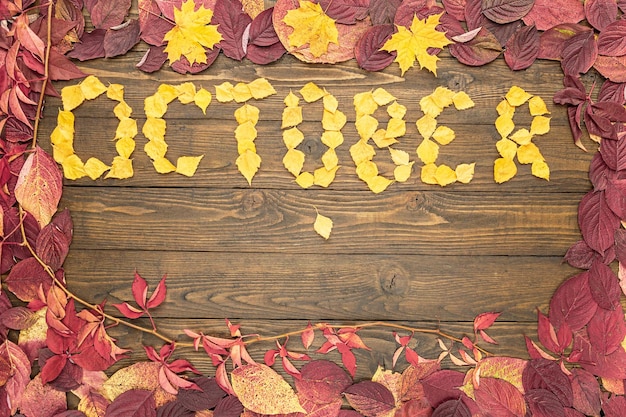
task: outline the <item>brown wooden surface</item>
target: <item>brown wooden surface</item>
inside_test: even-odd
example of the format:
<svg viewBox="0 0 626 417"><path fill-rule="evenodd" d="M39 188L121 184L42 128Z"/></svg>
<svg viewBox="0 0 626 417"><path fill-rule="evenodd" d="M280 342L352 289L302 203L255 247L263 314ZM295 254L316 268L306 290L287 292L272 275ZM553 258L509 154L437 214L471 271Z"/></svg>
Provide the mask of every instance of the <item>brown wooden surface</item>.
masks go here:
<svg viewBox="0 0 626 417"><path fill-rule="evenodd" d="M563 86L558 63L538 62L526 71L510 72L501 59L482 68L464 67L443 53L438 76L411 68L403 79L396 64L377 74L359 70L354 61L335 65L306 65L289 56L267 67L220 57L210 69L196 76L181 76L166 68L154 74L144 74L133 68L143 54L142 47L124 57L85 63L82 68L107 83L122 83L140 129L144 121L143 100L163 82L174 84L188 81L211 90L222 81L247 82L265 76L277 90L277 95L252 103L262 109L257 148L264 162L250 187L237 171L234 110L240 105L212 102L205 116L192 105L171 104L165 118L168 124L168 157L205 154L196 175L190 179L176 174L158 175L142 150L146 139L139 133L133 160L136 175L129 180L66 181L62 203L72 211L75 227L74 241L65 268L70 287L80 296L94 302L129 300L134 269L155 285L162 274L168 273L168 299L154 314L162 331L175 338L184 328L224 334L224 317L243 324L244 332L271 335L302 328L310 320L352 325L378 320L444 330L457 335L471 332L471 319L485 310L504 312L491 333L501 344L491 350L500 354L524 356L524 336L535 334L536 307L545 311L554 288L577 271L561 262L566 249L580 238L576 216L578 202L590 187L587 172L592 155L574 147L564 109L551 103L552 94ZM418 168L406 184L394 184L376 196L357 178L348 149L357 139L353 95L382 86L407 107L407 133L395 147L407 150L416 160L415 149L421 141L414 123L421 115L418 100L440 86L466 91L477 104L468 111L445 110L437 121L456 130L457 140L441 149L440 163L476 162L475 180L443 188L421 183ZM349 121L343 130L345 142L337 151L341 167L334 183L328 188L301 189L281 164L285 149L281 139L280 120L285 94L313 81L336 96ZM551 132L535 139L552 171L549 182L531 176L529 166L519 166L518 176L501 186L493 181L493 162L496 158L495 106L513 84L544 98L552 112ZM115 153L112 139L117 121L111 112L114 103L102 97L76 109L76 151L85 160L92 155L109 162ZM359 353L359 377L370 376L378 364L389 366L395 346L390 329L367 329L362 332L373 351ZM321 104L304 105L306 139L301 149L307 153L307 169L316 167L325 148L319 141ZM330 239L326 242L312 231L316 208L336 223ZM120 344L140 351L140 343L159 343L152 338L119 327ZM51 98L47 103L41 136L46 138L55 126L60 100ZM436 357L439 349L433 337L419 337L417 349L422 356ZM525 105L514 118L518 128L531 125ZM381 150L375 160L388 173L389 154ZM206 372L210 367L202 354L187 354ZM257 360L269 345L252 347ZM377 114L383 126L386 120L381 109ZM592 151L595 144L584 142Z"/></svg>

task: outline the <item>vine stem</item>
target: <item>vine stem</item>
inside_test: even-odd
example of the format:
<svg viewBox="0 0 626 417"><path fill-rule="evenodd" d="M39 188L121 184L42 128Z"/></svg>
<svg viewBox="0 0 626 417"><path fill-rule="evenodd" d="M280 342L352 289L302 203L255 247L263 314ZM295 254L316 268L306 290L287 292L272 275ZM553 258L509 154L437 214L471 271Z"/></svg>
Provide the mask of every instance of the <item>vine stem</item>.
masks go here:
<svg viewBox="0 0 626 417"><path fill-rule="evenodd" d="M42 82L41 93L38 100L33 129L33 139L32 148L34 149L37 145L39 125L42 115L43 105L45 98L45 92L49 79L49 61L51 46L51 32L52 20L53 2L50 0L47 6L47 41L44 62L44 76Z"/></svg>

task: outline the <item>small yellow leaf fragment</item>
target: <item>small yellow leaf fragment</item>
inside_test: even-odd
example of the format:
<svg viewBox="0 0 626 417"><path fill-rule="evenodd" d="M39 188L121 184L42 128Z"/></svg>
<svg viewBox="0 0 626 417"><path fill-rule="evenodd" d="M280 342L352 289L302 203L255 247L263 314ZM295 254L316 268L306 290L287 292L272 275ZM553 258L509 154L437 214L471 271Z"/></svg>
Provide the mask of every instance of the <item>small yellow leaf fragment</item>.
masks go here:
<svg viewBox="0 0 626 417"><path fill-rule="evenodd" d="M447 126L438 126L434 133L433 132L432 138L436 141L441 145L446 145L452 142L455 138L455 132Z"/></svg>
<svg viewBox="0 0 626 417"><path fill-rule="evenodd" d="M367 184L371 191L376 194L383 192L386 188L394 182L394 181L386 178L380 175L378 175L373 177L366 181Z"/></svg>
<svg viewBox="0 0 626 417"><path fill-rule="evenodd" d="M377 109L378 105L374 99L372 91L367 92L359 93L354 96L353 102L357 115L358 120L361 116L373 114Z"/></svg>
<svg viewBox="0 0 626 417"><path fill-rule="evenodd" d="M92 75L85 78L80 84L80 88L82 92L85 99L90 100L94 99L102 94L107 91L107 87L96 77Z"/></svg>
<svg viewBox="0 0 626 417"><path fill-rule="evenodd" d="M529 101L529 109L531 116L539 116L547 114L551 114L547 107L543 99L539 96L533 96Z"/></svg>
<svg viewBox="0 0 626 417"><path fill-rule="evenodd" d="M249 122L255 125L257 124L260 116L260 111L258 107L250 105L247 103L235 110L234 115L236 120L240 125Z"/></svg>
<svg viewBox="0 0 626 417"><path fill-rule="evenodd" d="M412 173L412 169L414 162L410 162L409 164L405 165L399 165L395 167L394 172L394 179L398 182L406 182L410 177Z"/></svg>
<svg viewBox="0 0 626 417"><path fill-rule="evenodd" d="M218 101L223 103L233 101L234 99L233 92L234 86L229 82L225 82L215 86L215 96Z"/></svg>
<svg viewBox="0 0 626 417"><path fill-rule="evenodd" d="M176 168L168 159L164 157L159 157L161 158L158 158L153 161L153 165L155 169L158 173L164 174L168 173L173 172L177 169Z"/></svg>
<svg viewBox="0 0 626 417"><path fill-rule="evenodd" d="M287 148L291 149L297 147L304 139L304 134L298 129L294 127L283 131L283 141ZM329 146L331 145L326 145Z"/></svg>
<svg viewBox="0 0 626 417"><path fill-rule="evenodd" d="M401 150L397 150L393 148L389 148L392 160L396 165L408 165L410 161L409 160L410 157L408 152Z"/></svg>
<svg viewBox="0 0 626 417"><path fill-rule="evenodd" d="M126 179L132 177L133 173L132 160L116 156L113 160L111 167L105 178Z"/></svg>
<svg viewBox="0 0 626 417"><path fill-rule="evenodd" d="M425 115L416 121L416 125L419 133L425 139L429 139L434 132L437 126L437 122L435 118L429 115Z"/></svg>
<svg viewBox="0 0 626 417"><path fill-rule="evenodd" d="M514 107L505 99L504 99L496 106L496 110L499 116L504 116L509 118L512 119L515 113L515 107Z"/></svg>
<svg viewBox="0 0 626 417"><path fill-rule="evenodd" d="M521 128L511 135L508 138L520 145L525 145L531 142L533 136L532 132L530 132L526 129L525 128Z"/></svg>
<svg viewBox="0 0 626 417"><path fill-rule="evenodd" d="M258 78L247 84L249 88L251 94L253 98L258 100L261 99L266 98L276 93L276 91L268 80L264 78Z"/></svg>
<svg viewBox="0 0 626 417"><path fill-rule="evenodd" d="M383 106L395 100L396 98L391 94L384 89L382 88L377 88L377 89L373 91L372 96L374 100L378 106Z"/></svg>
<svg viewBox="0 0 626 417"><path fill-rule="evenodd" d="M520 146L517 151L517 155L518 161L522 164L530 164L536 161L545 161L539 149L535 144L531 142L531 143L524 145Z"/></svg>
<svg viewBox="0 0 626 417"><path fill-rule="evenodd" d="M422 165L420 177L422 181L426 184L428 184L432 185L437 184L437 181L435 175L437 168L437 167L434 163L430 163L423 166Z"/></svg>
<svg viewBox="0 0 626 417"><path fill-rule="evenodd" d="M77 155L73 154L64 159L62 165L64 173L65 178L70 180L74 180L79 179L87 175L84 170L84 164Z"/></svg>
<svg viewBox="0 0 626 417"><path fill-rule="evenodd" d="M302 151L292 148L287 151L282 161L285 168L293 175L297 177L302 170L304 163L305 159L305 155Z"/></svg>
<svg viewBox="0 0 626 417"><path fill-rule="evenodd" d="M135 142L131 137L126 137L118 140L115 145L117 152L121 157L128 159L135 150Z"/></svg>
<svg viewBox="0 0 626 417"><path fill-rule="evenodd" d="M314 171L314 184L320 186L324 187L328 187L333 181L335 179L336 173L339 168L337 165L329 169L323 166Z"/></svg>
<svg viewBox="0 0 626 417"><path fill-rule="evenodd" d="M322 143L332 149L334 149L343 144L344 140L343 134L338 131L326 131L322 133L321 139ZM298 142L299 143L302 141Z"/></svg>
<svg viewBox="0 0 626 417"><path fill-rule="evenodd" d="M511 139L504 138L496 143L496 147L501 157L511 160L513 160L517 153L517 145Z"/></svg>
<svg viewBox="0 0 626 417"><path fill-rule="evenodd" d="M314 185L314 175L309 172L304 172L299 175L298 176L295 181L299 185L303 188L308 188Z"/></svg>
<svg viewBox="0 0 626 417"><path fill-rule="evenodd" d="M178 93L177 98L181 104L188 104L194 101L196 94L196 88L194 84L190 82L186 82L179 85L175 87Z"/></svg>
<svg viewBox="0 0 626 417"><path fill-rule="evenodd" d="M323 154L321 159L324 166L327 170L329 170L337 166L338 166L338 158L335 149L331 148L330 148Z"/></svg>
<svg viewBox="0 0 626 417"><path fill-rule="evenodd" d="M455 170L444 164L438 166L435 172L435 178L438 184L443 187L454 183L457 179Z"/></svg>
<svg viewBox="0 0 626 417"><path fill-rule="evenodd" d="M417 148L417 154L420 160L425 164L429 164L433 163L437 160L439 152L439 145L431 140L426 138Z"/></svg>
<svg viewBox="0 0 626 417"><path fill-rule="evenodd" d="M198 166L204 155L194 157L192 156L182 156L177 159L176 172L185 176L190 177L196 173Z"/></svg>
<svg viewBox="0 0 626 417"><path fill-rule="evenodd" d="M302 122L303 118L302 113L302 108L298 106L299 107L284 107L282 114L282 119L281 128L293 127L298 125Z"/></svg>
<svg viewBox="0 0 626 417"><path fill-rule="evenodd" d="M316 208L316 214L317 212L316 218L314 224L314 230L322 237L327 240L330 236L333 226L333 222L330 218L320 214Z"/></svg>
<svg viewBox="0 0 626 417"><path fill-rule="evenodd" d="M285 98L283 101L286 107L297 107L299 104L300 99L294 94L290 90L290 92Z"/></svg>
<svg viewBox="0 0 626 417"><path fill-rule="evenodd" d="M207 90L201 87L196 93L194 97L194 102L202 111L206 116L206 108L210 105L212 98L211 93Z"/></svg>
<svg viewBox="0 0 626 417"><path fill-rule="evenodd" d="M354 162L358 166L363 162L372 160L376 153L373 147L366 142L361 140L356 143L350 147L350 153Z"/></svg>
<svg viewBox="0 0 626 417"><path fill-rule="evenodd" d="M323 109L332 113L338 111L338 104L339 106L338 100L334 96L330 94L327 94L323 96Z"/></svg>
<svg viewBox="0 0 626 417"><path fill-rule="evenodd" d="M63 105L63 110L70 111L76 108L82 104L85 99L85 97L80 86L81 85L65 86L61 91L61 97Z"/></svg>
<svg viewBox="0 0 626 417"><path fill-rule="evenodd" d="M240 82L235 85L232 91L233 98L236 102L241 103L247 101L253 97L250 87L246 83Z"/></svg>
<svg viewBox="0 0 626 417"><path fill-rule="evenodd" d="M502 183L508 181L515 176L517 172L517 168L513 160L505 158L499 158L494 161L494 180L498 183Z"/></svg>
<svg viewBox="0 0 626 417"><path fill-rule="evenodd" d="M347 118L343 112L339 111L332 113L328 110L324 110L322 118L322 126L324 130L333 131L340 131L347 122Z"/></svg>
<svg viewBox="0 0 626 417"><path fill-rule="evenodd" d="M460 92L455 93L452 98L454 106L458 110L466 110L475 106L475 104L466 92L462 91L458 91Z"/></svg>
<svg viewBox="0 0 626 417"><path fill-rule="evenodd" d="M455 170L456 176L456 180L461 183L465 184L469 183L473 179L475 168L475 162L470 164L461 164L457 166Z"/></svg>
<svg viewBox="0 0 626 417"><path fill-rule="evenodd" d="M378 127L378 121L373 117L369 115L365 115L357 119L355 123L356 128L360 138L366 140L372 137L376 131Z"/></svg>
<svg viewBox="0 0 626 417"><path fill-rule="evenodd" d="M236 164L240 172L246 179L250 185L253 178L256 173L260 167L261 163L261 159L259 155L249 150L238 156L236 160Z"/></svg>
<svg viewBox="0 0 626 417"><path fill-rule="evenodd" d="M107 171L110 167L105 164L97 158L92 157L87 160L84 165L84 171L93 181L101 177L103 173Z"/></svg>
<svg viewBox="0 0 626 417"><path fill-rule="evenodd" d="M512 86L505 96L505 98L509 103L512 107L518 107L523 104L530 99L532 95L528 93L520 87L516 86Z"/></svg>
<svg viewBox="0 0 626 417"><path fill-rule="evenodd" d="M387 109L387 111L388 115L392 118L399 119L403 119L406 114L407 109L406 106L400 104L396 102L392 103Z"/></svg>
<svg viewBox="0 0 626 417"><path fill-rule="evenodd" d="M530 133L534 135L543 135L549 132L550 128L550 117L541 116L535 116L531 122L531 126Z"/></svg>
<svg viewBox="0 0 626 417"><path fill-rule="evenodd" d="M545 161L541 161L537 160L532 163L531 169L532 175L539 178L544 179L549 181L550 171L549 167Z"/></svg>
<svg viewBox="0 0 626 417"><path fill-rule="evenodd" d="M498 117L495 122L495 126L498 132L502 138L506 138L513 130L516 127L513 121L508 115L504 115Z"/></svg>
<svg viewBox="0 0 626 417"><path fill-rule="evenodd" d="M327 93L313 82L309 82L300 89L300 93L305 101L309 103L315 102L325 96Z"/></svg>

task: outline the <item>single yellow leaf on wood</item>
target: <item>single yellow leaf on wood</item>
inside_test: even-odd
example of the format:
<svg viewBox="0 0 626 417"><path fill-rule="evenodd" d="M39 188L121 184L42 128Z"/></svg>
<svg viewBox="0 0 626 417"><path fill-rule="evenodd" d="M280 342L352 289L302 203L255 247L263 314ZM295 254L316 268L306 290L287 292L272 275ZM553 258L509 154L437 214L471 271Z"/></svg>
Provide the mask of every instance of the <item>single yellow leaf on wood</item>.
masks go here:
<svg viewBox="0 0 626 417"><path fill-rule="evenodd" d="M525 145L531 142L532 140L533 134L523 127L522 129L517 130L516 132L509 136L509 140L510 139L520 145Z"/></svg>
<svg viewBox="0 0 626 417"><path fill-rule="evenodd" d="M323 131L321 138L322 143L329 147L329 148L334 149L340 146L344 142L344 138L342 133L338 131Z"/></svg>
<svg viewBox="0 0 626 417"><path fill-rule="evenodd" d="M167 84L160 84L157 90L157 93L163 101L167 104L171 103L175 99L179 96L180 92L178 86Z"/></svg>
<svg viewBox="0 0 626 417"><path fill-rule="evenodd" d="M515 111L515 107L514 107L505 99L504 99L496 106L496 110L499 116L503 116L507 117L511 119L514 117Z"/></svg>
<svg viewBox="0 0 626 417"><path fill-rule="evenodd" d="M547 107L543 99L539 96L533 96L529 101L529 108L531 116L539 116L547 114L551 114Z"/></svg>
<svg viewBox="0 0 626 417"><path fill-rule="evenodd" d="M283 110L282 115L282 119L281 128L293 127L298 125L302 122L303 118L302 113L302 108L298 106L299 107L287 107Z"/></svg>
<svg viewBox="0 0 626 417"><path fill-rule="evenodd" d="M298 129L294 127L283 131L283 141L287 148L291 149L297 147L304 139L304 134Z"/></svg>
<svg viewBox="0 0 626 417"><path fill-rule="evenodd" d="M332 113L336 112L338 109L338 101L335 96L334 96L330 94L327 94L323 96L323 106L324 110L326 110Z"/></svg>
<svg viewBox="0 0 626 417"><path fill-rule="evenodd" d="M417 154L420 160L425 164L429 164L433 163L437 160L439 152L439 145L431 140L429 139L424 139L417 149Z"/></svg>
<svg viewBox="0 0 626 417"><path fill-rule="evenodd" d="M379 175L373 177L366 181L369 188L373 193L377 194L382 192L391 185L394 181Z"/></svg>
<svg viewBox="0 0 626 417"><path fill-rule="evenodd" d="M144 152L153 160L159 159L164 157L167 151L168 146L165 141L157 140L149 140L144 146Z"/></svg>
<svg viewBox="0 0 626 417"><path fill-rule="evenodd" d="M238 153L239 154L241 154L249 150L255 153L256 153L256 146L254 142L250 140L243 140L241 141L237 141Z"/></svg>
<svg viewBox="0 0 626 417"><path fill-rule="evenodd" d="M204 88L200 88L196 93L194 97L194 102L202 111L206 116L206 110L210 104L212 100L212 96L210 92Z"/></svg>
<svg viewBox="0 0 626 417"><path fill-rule="evenodd" d="M450 128L446 126L438 126L432 136L433 139L442 145L446 145L452 142L455 138L455 132Z"/></svg>
<svg viewBox="0 0 626 417"><path fill-rule="evenodd" d="M420 108L423 113L432 117L435 118L442 112L443 108L438 106L431 96L425 96L420 99Z"/></svg>
<svg viewBox="0 0 626 417"><path fill-rule="evenodd" d="M328 217L321 215L316 208L317 215L314 224L314 230L321 236L325 239L329 238L332 231L333 225L333 220Z"/></svg>
<svg viewBox="0 0 626 417"><path fill-rule="evenodd" d="M276 91L268 80L264 78L258 78L247 84L249 88L251 94L254 99L261 99L266 98L276 93Z"/></svg>
<svg viewBox="0 0 626 417"><path fill-rule="evenodd" d="M421 173L420 177L422 181L426 184L428 184L432 185L437 184L437 181L435 175L437 168L437 166L433 163L432 163L424 165L421 169Z"/></svg>
<svg viewBox="0 0 626 417"><path fill-rule="evenodd" d="M388 123L385 135L385 139L396 138L403 136L406 132L406 123L403 119L391 118Z"/></svg>
<svg viewBox="0 0 626 417"><path fill-rule="evenodd" d="M384 89L379 87L380 88L375 89L372 94L372 97L378 106L383 106L395 100L396 98L391 94Z"/></svg>
<svg viewBox="0 0 626 417"><path fill-rule="evenodd" d="M466 184L470 182L473 178L475 169L475 162L470 164L462 164L458 165L455 169L456 177L457 181Z"/></svg>
<svg viewBox="0 0 626 417"><path fill-rule="evenodd" d="M312 82L309 82L300 89L300 93L306 102L311 103L316 101L328 94L325 91Z"/></svg>
<svg viewBox="0 0 626 417"><path fill-rule="evenodd" d="M506 159L513 160L517 153L517 145L511 139L504 138L496 143L496 147L501 157Z"/></svg>
<svg viewBox="0 0 626 417"><path fill-rule="evenodd" d="M115 139L121 139L125 137L133 137L137 135L138 131L137 123L135 119L128 118L120 120L120 121L116 130Z"/></svg>
<svg viewBox="0 0 626 417"><path fill-rule="evenodd" d="M238 82L234 87L232 91L233 98L236 102L241 103L247 101L253 97L251 90L248 84L242 82Z"/></svg>
<svg viewBox="0 0 626 417"><path fill-rule="evenodd" d="M401 150L397 150L392 148L388 148L390 152L391 158L395 165L405 165L409 164L409 162L410 156L408 152Z"/></svg>
<svg viewBox="0 0 626 417"><path fill-rule="evenodd" d="M359 141L350 147L350 153L355 165L359 166L358 165L365 161L371 161L376 153L373 147L363 140L359 140Z"/></svg>
<svg viewBox="0 0 626 417"><path fill-rule="evenodd" d="M532 163L531 169L532 175L549 181L550 174L550 170L549 167L545 161L544 161L537 160Z"/></svg>
<svg viewBox="0 0 626 417"><path fill-rule="evenodd" d="M344 113L338 110L333 113L327 110L324 110L322 118L322 126L324 130L331 131L340 131L346 123L347 119Z"/></svg>
<svg viewBox="0 0 626 417"><path fill-rule="evenodd" d="M132 109L125 101L121 101L114 107L113 112L114 114L119 120L130 117L132 113Z"/></svg>
<svg viewBox="0 0 626 417"><path fill-rule="evenodd" d="M299 104L300 99L294 94L290 90L290 92L285 98L283 101L286 107L297 107Z"/></svg>
<svg viewBox="0 0 626 417"><path fill-rule="evenodd" d="M107 89L107 96L109 99L121 102L124 98L124 86L120 84L110 84Z"/></svg>
<svg viewBox="0 0 626 417"><path fill-rule="evenodd" d="M530 99L532 95L528 93L520 87L516 86L512 86L509 90L505 96L506 99L512 107L517 107L523 104Z"/></svg>
<svg viewBox="0 0 626 417"><path fill-rule="evenodd" d="M356 114L357 119L364 115L370 115L374 113L378 109L378 105L374 99L373 94L371 91L355 94L353 102L355 108Z"/></svg>
<svg viewBox="0 0 626 417"><path fill-rule="evenodd" d="M379 129L371 136L374 142L378 148L383 149L393 145L399 141L394 138L387 138L387 130L383 129Z"/></svg>
<svg viewBox="0 0 626 417"><path fill-rule="evenodd" d="M92 75L88 75L80 84L80 87L82 92L85 99L91 100L96 98L102 94L107 91L107 87L96 77Z"/></svg>
<svg viewBox="0 0 626 417"><path fill-rule="evenodd" d="M225 82L215 86L215 96L218 101L223 103L233 101L234 99L233 92L234 86L229 82Z"/></svg>
<svg viewBox="0 0 626 417"><path fill-rule="evenodd" d="M196 85L191 82L185 82L187 83L182 83L176 86L175 87L178 92L178 99L181 104L188 104L194 101L196 94Z"/></svg>
<svg viewBox="0 0 626 417"><path fill-rule="evenodd" d="M392 118L399 119L403 119L406 114L407 109L406 106L400 104L396 102L392 103L389 107L388 105L387 111L388 115Z"/></svg>
<svg viewBox="0 0 626 417"><path fill-rule="evenodd" d="M65 159L70 156L75 154L74 150L71 144L63 143L59 145L52 145L53 149L53 158L57 163L62 164Z"/></svg>
<svg viewBox="0 0 626 417"><path fill-rule="evenodd" d="M237 141L254 141L257 137L258 133L253 123L248 121L242 124L238 125L235 131L235 137Z"/></svg>
<svg viewBox="0 0 626 417"><path fill-rule="evenodd" d="M495 122L495 126L498 132L502 138L506 138L513 130L516 127L513 121L508 115L504 115L498 117Z"/></svg>
<svg viewBox="0 0 626 417"><path fill-rule="evenodd" d="M131 137L126 137L118 140L115 145L117 153L122 157L128 159L135 150L135 142Z"/></svg>
<svg viewBox="0 0 626 417"><path fill-rule="evenodd" d="M508 181L515 176L517 172L517 168L513 160L505 158L499 158L494 161L494 180L498 183L502 183Z"/></svg>
<svg viewBox="0 0 626 417"><path fill-rule="evenodd" d="M194 157L192 156L182 156L177 159L176 172L185 176L190 177L196 173L198 166L204 155Z"/></svg>
<svg viewBox="0 0 626 417"><path fill-rule="evenodd" d="M132 160L116 156L113 160L111 168L105 177L106 178L126 179L132 177L134 173L132 165Z"/></svg>
<svg viewBox="0 0 626 417"><path fill-rule="evenodd" d="M320 186L324 187L328 187L335 179L336 173L340 166L335 166L329 169L323 166L319 168L314 171L314 184Z"/></svg>
<svg viewBox="0 0 626 417"><path fill-rule="evenodd" d="M446 87L438 86L430 95L433 101L439 108L443 109L453 104L453 100L455 93L451 90Z"/></svg>
<svg viewBox="0 0 626 417"><path fill-rule="evenodd" d="M162 95L157 93L144 98L144 112L147 117L157 118L161 118L166 113L168 106L167 102Z"/></svg>
<svg viewBox="0 0 626 417"><path fill-rule="evenodd" d="M248 150L237 158L236 164L240 172L246 179L250 186L252 180L254 176L258 170L261 164L261 157L257 154Z"/></svg>
<svg viewBox="0 0 626 417"><path fill-rule="evenodd" d="M399 182L406 182L410 177L412 173L412 167L414 163L415 162L410 162L409 164L396 166L394 170L394 179Z"/></svg>
<svg viewBox="0 0 626 417"><path fill-rule="evenodd" d="M260 114L260 111L258 107L247 104L247 103L235 110L234 115L236 120L239 125L243 124L246 122L250 122L255 126L258 122Z"/></svg>
<svg viewBox="0 0 626 417"><path fill-rule="evenodd" d="M81 88L79 84L62 88L61 93L61 97L63 105L63 110L70 111L76 108L82 104L85 99L85 97Z"/></svg>
<svg viewBox="0 0 626 417"><path fill-rule="evenodd" d="M437 122L435 118L429 115L425 115L418 119L416 124L419 134L425 139L429 139L434 132L437 126Z"/></svg>
<svg viewBox="0 0 626 417"><path fill-rule="evenodd" d="M65 178L72 180L79 179L87 175L84 169L84 164L77 155L73 154L65 158L62 163L63 170Z"/></svg>
<svg viewBox="0 0 626 417"><path fill-rule="evenodd" d="M378 120L373 117L369 115L364 115L357 119L355 123L355 126L359 135L361 139L366 140L372 137L374 133L378 127Z"/></svg>
<svg viewBox="0 0 626 417"><path fill-rule="evenodd" d="M329 43L338 44L338 30L333 19L326 15L320 4L314 3L304 0L300 0L298 9L289 10L283 19L283 22L294 29L288 38L290 47L298 48L308 44L311 52L314 57L319 57L327 52Z"/></svg>
<svg viewBox="0 0 626 417"><path fill-rule="evenodd" d="M330 147L323 155L321 159L323 164L324 164L324 167L328 170L332 169L338 166L338 158L334 149Z"/></svg>
<svg viewBox="0 0 626 417"><path fill-rule="evenodd" d="M301 151L296 149L290 148L286 153L282 161L285 168L292 174L297 177L302 170L305 160L305 154Z"/></svg>
<svg viewBox="0 0 626 417"><path fill-rule="evenodd" d="M438 166L435 172L435 178L438 184L443 187L451 184L455 182L457 178L455 170L444 164Z"/></svg>
<svg viewBox="0 0 626 417"><path fill-rule="evenodd" d="M107 171L110 167L105 164L97 158L92 157L87 160L84 165L84 170L87 175L93 180L95 180L101 177L103 173Z"/></svg>
<svg viewBox="0 0 626 417"><path fill-rule="evenodd" d="M517 151L517 155L518 161L522 164L530 164L536 161L545 161L539 149L533 142L520 146Z"/></svg>
<svg viewBox="0 0 626 417"><path fill-rule="evenodd" d="M176 166L171 163L167 158L163 157L156 159L153 161L153 165L156 171L161 174L165 174L168 173L173 172L176 170Z"/></svg>
<svg viewBox="0 0 626 417"><path fill-rule="evenodd" d="M550 128L550 118L543 116L535 116L532 121L530 130L531 134L536 135L543 135L549 132Z"/></svg>
<svg viewBox="0 0 626 417"><path fill-rule="evenodd" d="M314 175L309 172L304 172L297 176L295 182L303 188L308 188L314 185Z"/></svg>
<svg viewBox="0 0 626 417"><path fill-rule="evenodd" d="M453 95L452 99L454 105L457 110L466 110L475 106L475 104L466 92L460 91Z"/></svg>
<svg viewBox="0 0 626 417"><path fill-rule="evenodd" d="M356 166L356 170L357 176L362 180L366 182L372 178L378 175L378 167L374 162L370 161L364 161Z"/></svg>

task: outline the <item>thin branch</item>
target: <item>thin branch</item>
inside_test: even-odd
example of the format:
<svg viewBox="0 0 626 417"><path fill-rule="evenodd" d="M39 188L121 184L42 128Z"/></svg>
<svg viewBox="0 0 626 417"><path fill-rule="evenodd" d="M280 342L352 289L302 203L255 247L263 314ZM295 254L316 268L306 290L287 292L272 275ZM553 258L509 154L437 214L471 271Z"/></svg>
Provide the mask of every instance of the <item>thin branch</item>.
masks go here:
<svg viewBox="0 0 626 417"><path fill-rule="evenodd" d="M49 79L49 61L51 46L51 34L53 3L51 0L47 5L48 10L47 15L47 42L44 63L44 76L42 82L41 92L39 98L35 115L32 146L33 150L37 145L39 125L42 115L43 104L45 99L45 92Z"/></svg>

